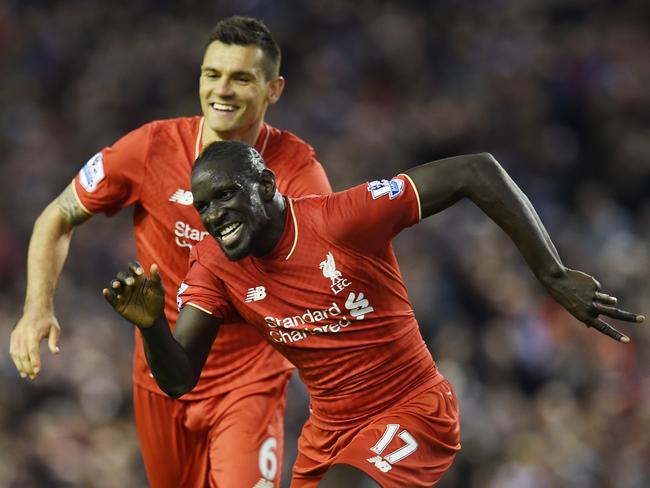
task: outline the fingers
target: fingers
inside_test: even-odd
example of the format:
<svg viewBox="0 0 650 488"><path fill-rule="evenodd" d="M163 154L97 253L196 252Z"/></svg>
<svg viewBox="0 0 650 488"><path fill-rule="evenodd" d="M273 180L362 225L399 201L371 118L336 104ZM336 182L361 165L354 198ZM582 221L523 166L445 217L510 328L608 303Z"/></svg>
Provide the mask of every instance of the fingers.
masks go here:
<svg viewBox="0 0 650 488"><path fill-rule="evenodd" d="M131 274L127 274L126 272L121 271L117 273L116 277L119 282L124 285L129 286L133 285L135 283L135 279L134 278Z"/></svg>
<svg viewBox="0 0 650 488"><path fill-rule="evenodd" d="M128 265L129 270L133 276L138 277L144 275L144 271L142 267L139 262L135 261L131 261Z"/></svg>
<svg viewBox="0 0 650 488"><path fill-rule="evenodd" d="M593 305L594 309L600 314L613 318L630 322L634 322L638 323L642 322L645 318L644 316L625 311L620 309L604 305L598 302L593 301Z"/></svg>
<svg viewBox="0 0 650 488"><path fill-rule="evenodd" d="M16 368L22 378L26 378L35 379L40 370L40 360L39 343L37 340L35 343L25 342L30 340L27 338L20 338L16 335L12 334L10 354Z"/></svg>
<svg viewBox="0 0 650 488"><path fill-rule="evenodd" d="M605 322L597 318L593 318L585 322L587 325L593 328L617 341L624 343L629 343L630 339L626 336Z"/></svg>
<svg viewBox="0 0 650 488"><path fill-rule="evenodd" d="M32 341L28 344L28 349L29 365L31 366L31 370L26 372L30 379L35 379L36 375L40 372L41 367L40 352L40 342Z"/></svg>
<svg viewBox="0 0 650 488"><path fill-rule="evenodd" d="M597 300L601 302L609 305L613 305L617 304L617 298L604 293L598 292L598 290L595 294Z"/></svg>
<svg viewBox="0 0 650 488"><path fill-rule="evenodd" d="M17 370L22 378L27 378L27 373L31 371L31 368L29 364L29 358L24 349L19 343L20 342L16 334L16 331L14 331L11 336L10 355L12 359Z"/></svg>

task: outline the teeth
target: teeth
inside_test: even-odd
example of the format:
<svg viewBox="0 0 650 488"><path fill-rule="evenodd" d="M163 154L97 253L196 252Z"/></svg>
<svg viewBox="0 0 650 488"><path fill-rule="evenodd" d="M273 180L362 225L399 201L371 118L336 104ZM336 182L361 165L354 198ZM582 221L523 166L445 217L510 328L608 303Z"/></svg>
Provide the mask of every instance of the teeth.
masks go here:
<svg viewBox="0 0 650 488"><path fill-rule="evenodd" d="M236 107L229 105L221 104L217 103L213 103L211 106L216 110L228 111L232 111L236 110Z"/></svg>
<svg viewBox="0 0 650 488"><path fill-rule="evenodd" d="M230 224L224 228L219 231L220 236L223 237L227 235L238 228L239 228L240 224L241 223L232 223L234 224Z"/></svg>

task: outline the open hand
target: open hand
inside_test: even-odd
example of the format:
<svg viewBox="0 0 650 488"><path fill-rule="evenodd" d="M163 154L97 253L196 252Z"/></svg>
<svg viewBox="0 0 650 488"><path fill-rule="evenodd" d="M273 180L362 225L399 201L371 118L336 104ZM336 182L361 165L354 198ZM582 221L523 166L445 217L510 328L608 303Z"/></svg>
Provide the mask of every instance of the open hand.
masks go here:
<svg viewBox="0 0 650 488"><path fill-rule="evenodd" d="M111 282L110 287L102 290L103 295L118 313L135 325L141 328L149 328L164 311L164 290L156 263L150 267L151 279L144 277L144 270L138 262L134 261L129 263L129 272L119 272Z"/></svg>
<svg viewBox="0 0 650 488"><path fill-rule="evenodd" d="M616 308L617 298L602 292L600 283L590 275L576 270L566 269L566 273L561 277L553 279L547 286L553 298L579 320L587 325L616 340L625 343L629 342L629 338L601 319L600 315L629 322L639 323L645 320L645 316L636 314Z"/></svg>

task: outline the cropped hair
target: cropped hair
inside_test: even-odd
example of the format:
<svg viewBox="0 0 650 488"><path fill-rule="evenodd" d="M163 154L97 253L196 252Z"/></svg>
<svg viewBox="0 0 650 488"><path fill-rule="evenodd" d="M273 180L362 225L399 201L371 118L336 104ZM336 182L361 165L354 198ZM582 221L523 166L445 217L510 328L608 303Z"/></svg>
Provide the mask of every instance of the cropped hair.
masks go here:
<svg viewBox="0 0 650 488"><path fill-rule="evenodd" d="M266 167L264 160L258 151L253 147L243 142L231 140L213 142L205 147L195 163L193 171L197 171L206 164L215 163L222 163L232 169L236 170L238 174L252 180L257 180Z"/></svg>
<svg viewBox="0 0 650 488"><path fill-rule="evenodd" d="M213 42L218 41L227 45L250 46L257 46L263 51L264 55L263 65L262 68L268 81L279 75L280 64L281 60L281 51L279 46L272 36L270 31L263 21L254 18L241 16L232 16L218 22L210 34L206 45L206 49Z"/></svg>

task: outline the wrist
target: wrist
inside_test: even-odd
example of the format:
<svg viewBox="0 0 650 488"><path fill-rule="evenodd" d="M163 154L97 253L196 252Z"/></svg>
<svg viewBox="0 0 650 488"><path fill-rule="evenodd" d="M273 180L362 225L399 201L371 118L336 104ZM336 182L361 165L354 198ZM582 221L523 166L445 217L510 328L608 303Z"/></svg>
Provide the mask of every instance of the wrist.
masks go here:
<svg viewBox="0 0 650 488"><path fill-rule="evenodd" d="M52 301L29 301L27 299L23 308L23 315L34 316L39 316L54 315L54 307Z"/></svg>
<svg viewBox="0 0 650 488"><path fill-rule="evenodd" d="M567 274L567 268L560 263L554 263L537 275L539 279L546 287L552 287L554 283L555 283L563 279Z"/></svg>

